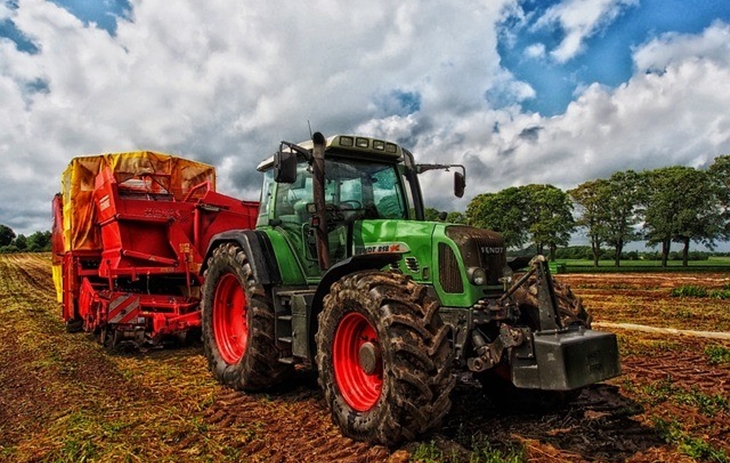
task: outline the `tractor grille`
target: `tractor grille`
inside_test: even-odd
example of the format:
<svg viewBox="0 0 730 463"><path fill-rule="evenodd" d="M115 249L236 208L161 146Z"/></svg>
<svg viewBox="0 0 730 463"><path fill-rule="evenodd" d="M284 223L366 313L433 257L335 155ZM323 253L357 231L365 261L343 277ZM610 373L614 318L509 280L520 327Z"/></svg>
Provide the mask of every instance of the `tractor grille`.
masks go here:
<svg viewBox="0 0 730 463"><path fill-rule="evenodd" d="M439 282L446 293L462 293L464 289L462 278L462 273L459 268L458 262L456 256L451 248L446 243L439 243L438 247L439 259Z"/></svg>
<svg viewBox="0 0 730 463"><path fill-rule="evenodd" d="M503 237L499 233L492 231L478 228L462 226L449 226L446 231L447 236L453 240L457 245L461 253L464 264L466 268L475 267L481 267L487 272L489 285L498 285L502 273L502 269L506 266L506 250Z"/></svg>

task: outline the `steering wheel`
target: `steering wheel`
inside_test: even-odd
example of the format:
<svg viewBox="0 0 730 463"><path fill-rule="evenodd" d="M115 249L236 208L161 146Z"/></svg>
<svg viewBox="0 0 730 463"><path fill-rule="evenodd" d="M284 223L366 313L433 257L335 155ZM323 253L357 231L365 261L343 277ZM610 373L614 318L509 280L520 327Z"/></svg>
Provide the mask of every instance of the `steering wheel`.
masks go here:
<svg viewBox="0 0 730 463"><path fill-rule="evenodd" d="M344 211L338 205L330 203L326 203L326 209L327 219L329 222L336 221L344 221Z"/></svg>
<svg viewBox="0 0 730 463"><path fill-rule="evenodd" d="M347 200L339 203L339 208L343 210L348 210L363 209L363 205L360 201L354 200Z"/></svg>

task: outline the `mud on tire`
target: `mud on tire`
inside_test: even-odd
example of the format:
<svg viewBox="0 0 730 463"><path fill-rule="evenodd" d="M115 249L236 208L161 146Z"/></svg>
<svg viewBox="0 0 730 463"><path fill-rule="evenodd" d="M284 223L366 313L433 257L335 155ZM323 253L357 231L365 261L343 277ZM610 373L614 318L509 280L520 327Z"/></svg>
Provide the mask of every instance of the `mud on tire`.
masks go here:
<svg viewBox="0 0 730 463"><path fill-rule="evenodd" d="M275 345L274 330L274 314L270 297L263 286L256 281L247 256L240 246L233 243L225 243L218 247L209 258L202 298L202 334L205 352L210 370L219 382L234 389L252 391L269 387L283 380L292 370L292 366L278 362L278 351Z"/></svg>
<svg viewBox="0 0 730 463"><path fill-rule="evenodd" d="M404 440L412 440L438 426L451 405L449 395L455 383L452 371L453 352L450 343L451 327L443 324L438 314L439 303L427 293L426 288L413 282L409 276L389 272L365 271L344 277L332 286L330 294L325 298L323 311L319 315L319 329L316 336L319 380L334 420L344 434L357 440L392 446ZM371 361L363 363L363 355Z"/></svg>

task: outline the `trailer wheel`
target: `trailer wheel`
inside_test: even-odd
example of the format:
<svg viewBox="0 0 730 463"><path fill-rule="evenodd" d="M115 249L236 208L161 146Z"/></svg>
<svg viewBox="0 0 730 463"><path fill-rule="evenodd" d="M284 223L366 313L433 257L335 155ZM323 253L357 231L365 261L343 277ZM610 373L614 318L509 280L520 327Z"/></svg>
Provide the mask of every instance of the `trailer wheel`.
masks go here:
<svg viewBox="0 0 730 463"><path fill-rule="evenodd" d="M567 326L577 324L590 328L592 320L592 316L588 313L583 305L581 298L575 295L568 284L561 283L558 279L553 279L553 285L559 312L563 326ZM524 311L536 310L539 305L538 298L538 289L535 277L528 279L528 282L516 290L513 296L523 312Z"/></svg>
<svg viewBox="0 0 730 463"><path fill-rule="evenodd" d="M346 276L333 285L330 294L325 297L323 310L319 316L319 329L316 336L319 380L334 421L345 435L357 440L392 446L403 440L412 440L438 426L451 405L449 395L455 383L452 371L453 352L450 344L451 326L443 324L438 314L439 303L427 294L426 288L415 283L406 275L377 271L367 271Z"/></svg>
<svg viewBox="0 0 730 463"><path fill-rule="evenodd" d="M274 330L274 314L270 298L264 288L256 280L245 252L235 243L226 243L216 248L208 262L202 300L202 332L205 353L210 369L217 380L225 385L238 390L259 390L277 384L292 370L292 366L278 362L278 351L275 345Z"/></svg>
<svg viewBox="0 0 730 463"><path fill-rule="evenodd" d="M81 319L70 319L72 320L67 320L65 323L66 331L69 333L75 333L82 332L83 330L84 321Z"/></svg>

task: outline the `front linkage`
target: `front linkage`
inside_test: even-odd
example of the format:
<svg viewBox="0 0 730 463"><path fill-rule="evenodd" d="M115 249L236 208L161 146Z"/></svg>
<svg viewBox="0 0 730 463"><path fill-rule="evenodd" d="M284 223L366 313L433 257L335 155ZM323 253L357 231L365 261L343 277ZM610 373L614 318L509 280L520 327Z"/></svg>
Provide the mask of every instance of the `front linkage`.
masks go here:
<svg viewBox="0 0 730 463"><path fill-rule="evenodd" d="M571 391L619 375L620 366L616 336L611 333L590 330L590 320L580 303L566 303L566 299L575 299L572 293L558 295L545 258L539 254L529 262L530 270L513 283L501 297L484 297L466 311L442 307L442 316L456 327L455 344L457 362L476 375L494 369L502 372L501 376L518 388L551 391ZM504 281L506 285L511 283L509 276Z"/></svg>

